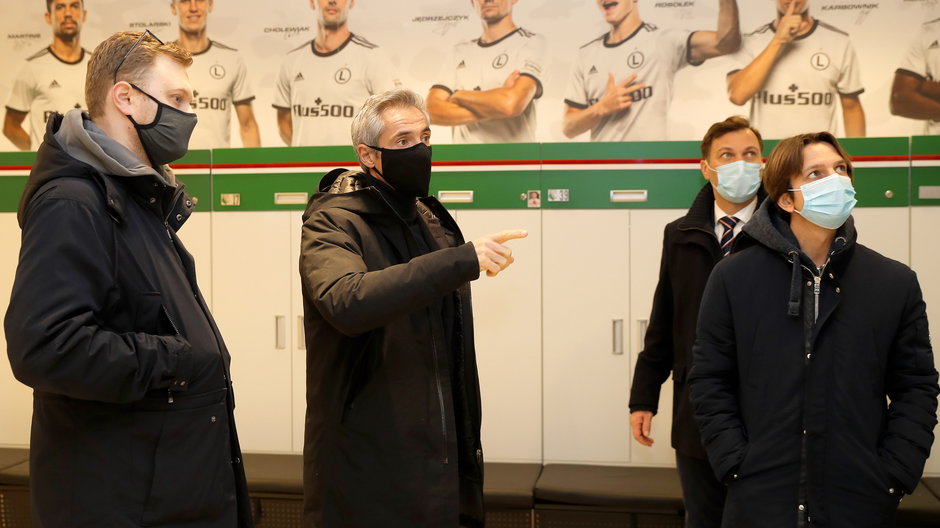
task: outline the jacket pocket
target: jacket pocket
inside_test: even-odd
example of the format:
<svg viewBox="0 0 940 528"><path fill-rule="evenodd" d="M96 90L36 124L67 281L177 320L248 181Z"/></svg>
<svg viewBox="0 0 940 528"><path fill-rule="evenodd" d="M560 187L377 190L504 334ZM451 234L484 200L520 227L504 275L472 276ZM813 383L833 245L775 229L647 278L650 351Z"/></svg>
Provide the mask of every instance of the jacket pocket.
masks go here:
<svg viewBox="0 0 940 528"><path fill-rule="evenodd" d="M164 413L162 428L154 457L154 471L149 493L142 516L142 522L145 526L170 525L184 522L218 520L230 515L233 519L236 507L235 500L234 472L231 465L228 415L225 401L191 409L169 411Z"/></svg>
<svg viewBox="0 0 940 528"><path fill-rule="evenodd" d="M141 292L135 305L133 324L134 331L155 335L170 336L181 336L180 327L173 319L163 302L161 292Z"/></svg>

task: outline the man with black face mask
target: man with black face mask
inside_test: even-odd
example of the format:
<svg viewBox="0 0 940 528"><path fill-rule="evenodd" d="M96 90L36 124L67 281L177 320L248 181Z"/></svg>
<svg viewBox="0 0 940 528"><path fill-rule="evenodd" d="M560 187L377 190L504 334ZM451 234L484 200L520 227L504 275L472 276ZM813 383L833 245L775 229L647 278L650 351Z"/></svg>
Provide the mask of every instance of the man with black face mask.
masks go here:
<svg viewBox="0 0 940 528"><path fill-rule="evenodd" d="M196 116L189 112L193 95L185 69L192 63L190 53L173 44L164 44L148 32L119 32L98 45L89 63L85 90L89 108L51 117L18 210L22 246L5 327L12 370L17 379L35 389L30 451L32 504L37 521L44 527L97 526L154 526L251 527L252 521L234 423L228 352L197 285L193 259L176 234L195 205L165 164L185 155Z"/></svg>
<svg viewBox="0 0 940 528"><path fill-rule="evenodd" d="M353 120L352 137L363 172L337 169L324 176L304 215L300 264L303 292L307 355L307 407L304 454L305 525L321 528L483 526L480 392L474 351L469 282L484 272L493 277L514 261L506 241L527 236L523 230L503 231L465 243L454 220L437 200L428 196L431 169L430 125L420 97L408 90L394 90L370 97Z"/></svg>

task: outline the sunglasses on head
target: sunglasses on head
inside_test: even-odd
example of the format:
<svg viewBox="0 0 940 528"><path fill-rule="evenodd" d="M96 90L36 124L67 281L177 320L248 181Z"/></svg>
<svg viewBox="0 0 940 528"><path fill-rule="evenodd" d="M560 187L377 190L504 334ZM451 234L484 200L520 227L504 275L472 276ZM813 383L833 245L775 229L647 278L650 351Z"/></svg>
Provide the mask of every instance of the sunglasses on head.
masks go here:
<svg viewBox="0 0 940 528"><path fill-rule="evenodd" d="M145 36L149 35L153 39L163 46L164 42L160 39L148 29L143 31L131 47L127 51L119 62L114 71L113 78L113 82L117 84L117 77L119 70L133 50L138 46Z"/></svg>

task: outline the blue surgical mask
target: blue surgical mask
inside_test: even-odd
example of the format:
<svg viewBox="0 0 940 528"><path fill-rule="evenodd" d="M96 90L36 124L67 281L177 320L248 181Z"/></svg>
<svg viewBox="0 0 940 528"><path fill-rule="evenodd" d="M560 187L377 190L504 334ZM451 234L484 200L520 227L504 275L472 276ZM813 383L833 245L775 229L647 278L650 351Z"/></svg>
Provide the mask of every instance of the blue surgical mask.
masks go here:
<svg viewBox="0 0 940 528"><path fill-rule="evenodd" d="M829 229L836 229L843 225L851 213L857 202L855 198L855 190L849 177L833 173L834 174L803 185L798 189L788 189L792 191L802 192L804 200L803 211L795 211L809 221L821 227Z"/></svg>
<svg viewBox="0 0 940 528"><path fill-rule="evenodd" d="M742 203L747 202L753 198L760 186L760 164L746 162L742 159L734 162L726 164L713 168L706 162L706 166L711 170L716 172L718 176L718 183L715 187L720 196L732 203Z"/></svg>

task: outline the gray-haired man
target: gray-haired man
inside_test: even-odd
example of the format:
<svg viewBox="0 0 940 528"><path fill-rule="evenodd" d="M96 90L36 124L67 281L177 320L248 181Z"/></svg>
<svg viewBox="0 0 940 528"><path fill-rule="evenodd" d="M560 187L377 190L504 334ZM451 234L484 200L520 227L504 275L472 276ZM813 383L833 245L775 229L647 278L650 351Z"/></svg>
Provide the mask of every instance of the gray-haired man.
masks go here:
<svg viewBox="0 0 940 528"><path fill-rule="evenodd" d="M484 271L493 277L514 261L505 241L526 236L525 230L504 231L465 243L454 220L435 198L428 197L431 163L429 120L420 97L408 90L394 90L369 97L352 122L352 137L363 172L337 169L324 176L304 215L300 264L304 304L307 357L307 410L304 457L305 525L323 528L483 526L480 392L474 350L469 283Z"/></svg>

